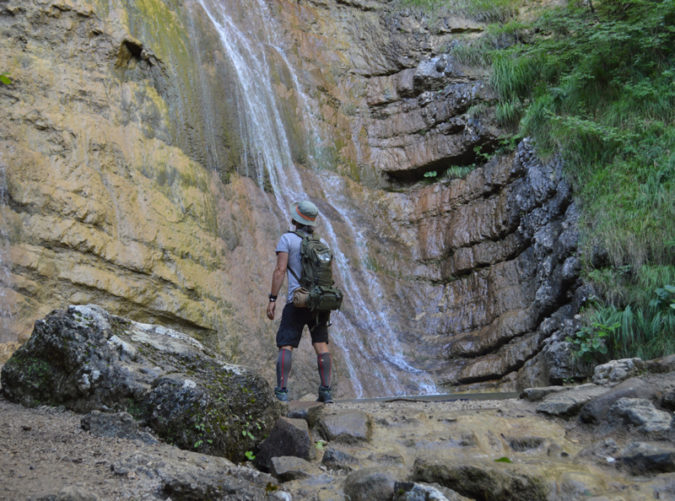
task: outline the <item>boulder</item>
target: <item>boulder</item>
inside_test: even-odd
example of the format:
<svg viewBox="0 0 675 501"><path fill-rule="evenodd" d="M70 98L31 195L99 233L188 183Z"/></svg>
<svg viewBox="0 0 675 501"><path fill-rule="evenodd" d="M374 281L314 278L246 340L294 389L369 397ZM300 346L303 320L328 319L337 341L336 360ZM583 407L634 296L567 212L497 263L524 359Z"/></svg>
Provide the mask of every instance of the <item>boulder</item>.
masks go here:
<svg viewBox="0 0 675 501"><path fill-rule="evenodd" d="M614 385L639 374L646 369L646 365L640 358L629 358L625 359L615 360L594 367L593 382L599 385Z"/></svg>
<svg viewBox="0 0 675 501"><path fill-rule="evenodd" d="M352 455L333 447L327 447L321 461L323 465L330 469L351 471L358 466L358 459L353 456Z"/></svg>
<svg viewBox="0 0 675 501"><path fill-rule="evenodd" d="M18 349L2 368L1 378L3 391L7 399L27 406L60 405L77 412L104 411L127 412L142 424L150 427L157 436L182 448L226 457L236 461L244 460L246 451L252 450L273 425L280 414L281 410L268 383L248 369L226 363L196 340L180 332L156 325L142 324L111 315L99 306L71 306L65 310L56 310L36 323L30 339Z"/></svg>
<svg viewBox="0 0 675 501"><path fill-rule="evenodd" d="M596 424L606 421L610 407L620 398L630 397L635 398L639 397L654 400L658 398L659 392L657 388L642 379L636 378L630 378L620 383L599 396L592 399L581 408L580 414L580 418L583 422Z"/></svg>
<svg viewBox="0 0 675 501"><path fill-rule="evenodd" d="M301 419L297 419L281 417L277 422L269 435L261 445L255 460L255 465L260 469L264 471L271 471L273 458L284 456L294 456L308 461L314 457L314 449L307 422Z"/></svg>

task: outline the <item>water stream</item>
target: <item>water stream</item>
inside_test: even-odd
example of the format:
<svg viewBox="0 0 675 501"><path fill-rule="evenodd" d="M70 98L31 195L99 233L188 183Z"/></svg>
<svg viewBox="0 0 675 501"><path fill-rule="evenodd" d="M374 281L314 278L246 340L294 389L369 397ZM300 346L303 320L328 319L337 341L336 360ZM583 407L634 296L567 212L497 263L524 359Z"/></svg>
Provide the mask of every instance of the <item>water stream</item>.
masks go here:
<svg viewBox="0 0 675 501"><path fill-rule="evenodd" d="M7 291L9 291L11 283L9 256L9 237L6 225L7 194L6 167L1 155L0 156L0 342L15 341L15 336L11 334L9 328L11 321L11 306L7 297Z"/></svg>
<svg viewBox="0 0 675 501"><path fill-rule="evenodd" d="M270 209L290 221L289 206L293 201L305 198L319 199L321 212L338 215L335 219L322 217L321 234L334 251L336 280L345 292L346 299L341 311L332 315L331 339L342 355L349 375L349 382L356 397L392 396L410 394L435 394L436 389L429 375L413 366L405 359L399 338L399 327L392 325L384 307L378 307L386 296L376 274L364 268L367 256L368 240L364 230L355 226L352 205L344 181L336 174L326 171L315 176L321 186L313 198L306 193L309 188L292 159L291 149L272 83L271 53L276 53L275 64L283 64L292 77L308 142L309 165L316 170L318 146L322 140L311 113L312 107L296 71L290 63L278 34L282 31L276 26L264 0L249 0L243 8L238 2L218 0L197 0L219 35L222 47L236 73L238 88L236 92L240 110L245 110L240 119L245 149L241 162L248 176L256 179L261 188L268 187ZM353 242L353 248L346 248L347 242Z"/></svg>

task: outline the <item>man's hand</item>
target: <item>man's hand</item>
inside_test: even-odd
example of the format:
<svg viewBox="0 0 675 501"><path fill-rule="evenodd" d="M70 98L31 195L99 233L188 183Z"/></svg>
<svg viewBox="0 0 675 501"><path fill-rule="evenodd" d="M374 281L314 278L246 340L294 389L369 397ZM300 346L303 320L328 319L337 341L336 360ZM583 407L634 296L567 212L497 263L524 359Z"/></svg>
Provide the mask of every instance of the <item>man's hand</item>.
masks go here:
<svg viewBox="0 0 675 501"><path fill-rule="evenodd" d="M275 315L275 311L276 303L271 301L269 303L268 301L267 312L267 316L270 320L274 320Z"/></svg>
<svg viewBox="0 0 675 501"><path fill-rule="evenodd" d="M273 274L271 288L271 293L274 297L278 294L286 274L288 262L288 252L278 252L276 265ZM270 320L274 320L276 304L276 301L269 301L267 308L267 316Z"/></svg>

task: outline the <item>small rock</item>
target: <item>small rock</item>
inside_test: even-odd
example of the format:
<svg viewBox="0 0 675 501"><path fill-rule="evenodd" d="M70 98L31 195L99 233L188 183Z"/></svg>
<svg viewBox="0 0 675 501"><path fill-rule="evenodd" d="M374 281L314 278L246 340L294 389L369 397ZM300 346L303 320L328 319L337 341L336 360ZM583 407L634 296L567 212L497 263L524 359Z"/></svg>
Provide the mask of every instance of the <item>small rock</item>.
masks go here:
<svg viewBox="0 0 675 501"><path fill-rule="evenodd" d="M358 460L353 456L347 453L333 447L327 447L325 451L321 462L325 466L331 469L340 470L345 470L350 471L358 464Z"/></svg>
<svg viewBox="0 0 675 501"><path fill-rule="evenodd" d="M541 387L527 388L521 392L519 398L527 400L531 402L537 401L541 400L550 394L560 392L570 389L563 386L548 386L546 387Z"/></svg>
<svg viewBox="0 0 675 501"><path fill-rule="evenodd" d="M438 485L433 485L424 483L402 482L396 482L394 490L395 492L393 501L461 501L469 499L451 490Z"/></svg>
<svg viewBox="0 0 675 501"><path fill-rule="evenodd" d="M317 424L317 428L322 437L327 440L348 443L366 442L370 440L372 429L371 418L367 413L357 410L341 411L324 412L319 418Z"/></svg>
<svg viewBox="0 0 675 501"><path fill-rule="evenodd" d="M388 501L392 499L394 492L395 478L390 472L383 471L379 468L365 468L350 474L345 481L344 492L346 497L351 501Z"/></svg>
<svg viewBox="0 0 675 501"><path fill-rule="evenodd" d="M297 457L289 456L279 456L271 458L271 473L282 482L306 478L312 475L312 464L305 460Z"/></svg>

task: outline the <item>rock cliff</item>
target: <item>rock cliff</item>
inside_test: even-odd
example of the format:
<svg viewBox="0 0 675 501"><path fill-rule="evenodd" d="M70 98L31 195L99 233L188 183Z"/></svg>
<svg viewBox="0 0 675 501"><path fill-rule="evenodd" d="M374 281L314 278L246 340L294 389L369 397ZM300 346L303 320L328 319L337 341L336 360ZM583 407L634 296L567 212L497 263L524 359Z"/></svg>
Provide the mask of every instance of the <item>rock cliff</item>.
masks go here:
<svg viewBox="0 0 675 501"><path fill-rule="evenodd" d="M264 3L284 47L267 43L270 72L293 162L306 181L306 190L346 242L345 261L358 288L376 290L360 304L347 302L344 314L364 340L362 361L348 371L343 351L351 349L352 338L335 344L338 393L353 394L357 377L366 395L384 391L389 381L369 381L372 366L393 365L361 318L361 308L386 316L407 369L392 374L412 381L418 373L431 374L436 385L493 385L507 389L575 376L560 342L578 305L575 219L578 215L558 161L540 162L527 142L511 154L491 157L501 135L492 118L493 97L482 72L462 65L452 57L450 47L482 33L481 23L451 10L432 19L388 1L286 0ZM246 362L273 380L274 326L262 318L276 238L286 225L275 204L272 180L253 174L245 137L237 69L225 56L202 1L151 0L113 4L95 0L7 0L0 3L0 69L12 77L12 85L0 85L0 97L5 114L0 130L2 236L2 341L26 340L34 320L65 305L94 303L137 321L158 323L190 333L231 360ZM316 379L311 347L301 346L293 376L299 393L315 390ZM245 24L247 6L239 2L225 2ZM336 197L343 199L342 210L335 209Z"/></svg>

